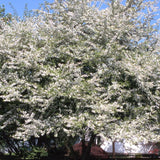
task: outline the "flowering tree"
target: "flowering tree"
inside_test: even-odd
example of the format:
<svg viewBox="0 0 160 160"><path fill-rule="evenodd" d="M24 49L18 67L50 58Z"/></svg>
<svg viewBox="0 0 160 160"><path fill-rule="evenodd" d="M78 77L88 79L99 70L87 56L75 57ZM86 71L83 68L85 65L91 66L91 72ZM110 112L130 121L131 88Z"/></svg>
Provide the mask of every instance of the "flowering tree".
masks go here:
<svg viewBox="0 0 160 160"><path fill-rule="evenodd" d="M0 130L5 130L11 135L16 138L26 140L32 136L37 137L53 133L55 137L63 137L67 143L67 139L78 137L84 140L86 135L89 135L90 141L97 135L112 139L127 139L137 141L156 141L160 139L159 133L160 121L159 113L160 99L160 64L158 43L159 43L156 32L156 26L152 22L154 15L155 9L152 1L146 2L143 0L128 0L125 2L119 0L113 1L114 0L98 2L89 0L80 1L76 0L55 0L54 3L46 3L43 9L37 11L37 15L18 21L13 19L10 25L4 23L0 32L0 120ZM82 159L87 157L85 153Z"/></svg>

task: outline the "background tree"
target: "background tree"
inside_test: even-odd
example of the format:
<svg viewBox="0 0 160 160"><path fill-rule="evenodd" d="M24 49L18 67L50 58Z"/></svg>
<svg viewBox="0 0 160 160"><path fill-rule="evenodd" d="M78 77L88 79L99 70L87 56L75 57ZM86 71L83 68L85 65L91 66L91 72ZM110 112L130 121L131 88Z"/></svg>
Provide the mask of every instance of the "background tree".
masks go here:
<svg viewBox="0 0 160 160"><path fill-rule="evenodd" d="M87 159L90 151L90 147L97 135L115 140L116 139L125 139L136 142L152 140L156 141L160 139L159 135L160 122L159 111L160 103L159 99L160 93L160 67L156 34L156 29L152 21L154 14L154 7L152 1L147 2L143 0L139 1L134 0L123 3L119 0L99 3L90 0L80 1L75 0L59 1L55 0L54 3L45 3L45 10L39 10L37 16L33 17L29 17L22 21L12 20L11 25L4 25L0 39L0 96L1 100L0 117L1 130L5 130L10 133L9 135L18 139L28 140L32 137L39 137L52 133L53 137L63 143L72 146L74 139L81 138L83 143L87 137L90 141L88 147L82 155L81 159ZM106 9L99 10L104 4L108 5Z"/></svg>
<svg viewBox="0 0 160 160"><path fill-rule="evenodd" d="M9 13L6 14L5 11L5 6L4 5L0 5L0 21L3 22L9 23L11 21L12 17L13 16Z"/></svg>

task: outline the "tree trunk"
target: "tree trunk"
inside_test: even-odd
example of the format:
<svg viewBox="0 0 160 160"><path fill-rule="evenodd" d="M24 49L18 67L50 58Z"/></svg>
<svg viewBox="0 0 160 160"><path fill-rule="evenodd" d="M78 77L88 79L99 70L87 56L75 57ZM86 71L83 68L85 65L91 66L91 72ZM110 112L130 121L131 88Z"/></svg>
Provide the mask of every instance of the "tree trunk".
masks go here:
<svg viewBox="0 0 160 160"><path fill-rule="evenodd" d="M85 143L85 145L83 145L83 140L82 143L82 153L81 160L88 160L89 158L92 145L96 136L94 133L91 133L91 135L90 142L89 140L87 147ZM85 146L85 147L84 148L84 146Z"/></svg>
<svg viewBox="0 0 160 160"><path fill-rule="evenodd" d="M68 143L65 144L66 150L67 148L67 152L66 156L71 156L74 160L78 160L79 159L73 148L72 144L70 144L69 140Z"/></svg>
<svg viewBox="0 0 160 160"><path fill-rule="evenodd" d="M76 154L75 151L74 151L72 146L71 145L70 150L74 160L78 160L79 159Z"/></svg>
<svg viewBox="0 0 160 160"><path fill-rule="evenodd" d="M113 153L112 158L115 159L115 141L113 141L112 145Z"/></svg>

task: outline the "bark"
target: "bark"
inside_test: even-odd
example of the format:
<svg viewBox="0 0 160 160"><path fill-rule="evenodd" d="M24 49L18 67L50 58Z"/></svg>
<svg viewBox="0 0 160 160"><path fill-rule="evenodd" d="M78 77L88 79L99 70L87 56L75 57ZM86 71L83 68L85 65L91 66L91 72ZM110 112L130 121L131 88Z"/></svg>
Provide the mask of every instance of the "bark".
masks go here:
<svg viewBox="0 0 160 160"><path fill-rule="evenodd" d="M84 155L86 151L86 146L85 142L86 144L85 139L82 139L81 143L82 141L82 155Z"/></svg>
<svg viewBox="0 0 160 160"><path fill-rule="evenodd" d="M82 152L82 157L81 157L81 160L88 160L89 159L90 153L91 152L91 148L93 143L94 143L95 137L97 136L94 133L91 133L91 138L90 138L90 141L89 141L87 146L85 146L85 151L84 152ZM84 150L82 147L82 151ZM81 146L84 147L83 145ZM82 144L83 144L83 143Z"/></svg>
<svg viewBox="0 0 160 160"><path fill-rule="evenodd" d="M115 159L115 141L113 141L112 144L113 153L112 158Z"/></svg>
<svg viewBox="0 0 160 160"><path fill-rule="evenodd" d="M65 147L66 145L67 152L66 156L71 156L74 160L78 160L79 159L72 146L73 145L70 145L66 144Z"/></svg>

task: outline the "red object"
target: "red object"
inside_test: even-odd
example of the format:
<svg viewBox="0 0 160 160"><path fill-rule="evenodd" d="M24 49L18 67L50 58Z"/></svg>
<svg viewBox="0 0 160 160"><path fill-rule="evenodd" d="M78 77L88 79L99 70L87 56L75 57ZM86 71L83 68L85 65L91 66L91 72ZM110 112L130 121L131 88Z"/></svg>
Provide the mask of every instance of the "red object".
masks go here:
<svg viewBox="0 0 160 160"><path fill-rule="evenodd" d="M99 146L95 144L93 144L91 148L90 155L91 157L104 159L108 158L108 154L101 148ZM78 153L79 156L83 155L82 154L82 142L81 142L77 144L76 143L73 147L73 150ZM86 148L88 144L86 142L85 146L86 144Z"/></svg>
<svg viewBox="0 0 160 160"><path fill-rule="evenodd" d="M156 148L153 149L148 152L151 154L157 154L158 155L160 151L160 149Z"/></svg>

